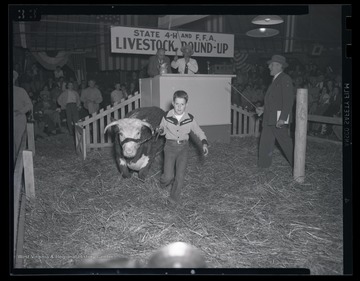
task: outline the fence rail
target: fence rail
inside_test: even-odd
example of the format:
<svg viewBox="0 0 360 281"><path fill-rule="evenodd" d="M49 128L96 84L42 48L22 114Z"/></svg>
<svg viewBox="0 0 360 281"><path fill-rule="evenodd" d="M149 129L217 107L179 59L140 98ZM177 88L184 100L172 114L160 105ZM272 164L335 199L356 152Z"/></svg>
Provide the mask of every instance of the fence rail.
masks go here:
<svg viewBox="0 0 360 281"><path fill-rule="evenodd" d="M14 268L23 268L23 249L25 218L25 209L27 200L31 200L35 198L35 190L33 166L33 156L35 152L34 131L33 123L27 123L26 129L23 134L21 143L18 155L16 157L14 172L14 214L14 260Z"/></svg>
<svg viewBox="0 0 360 281"><path fill-rule="evenodd" d="M340 117L332 117L324 116L312 115L308 115L308 122L321 123L338 126L341 127L343 126L343 119ZM332 140L325 138L313 136L307 136L307 139L318 142L322 143L326 142L328 143L341 144L342 142L342 127L341 129L336 131L334 129L334 132L339 139L340 140Z"/></svg>
<svg viewBox="0 0 360 281"><path fill-rule="evenodd" d="M231 136L237 137L252 136L258 137L260 134L260 118L258 118L256 113L248 111L239 106L237 106L233 104L232 106L231 104Z"/></svg>
<svg viewBox="0 0 360 281"><path fill-rule="evenodd" d="M112 146L112 139L106 134L104 134L104 128L110 123L112 119L116 120L124 117L130 111L140 107L141 98L141 94L136 94L112 106L108 106L79 121L75 125L75 135L76 151L85 161L87 153L90 149L94 149ZM258 117L255 112L250 112L234 104L231 107L231 136L233 137L260 136L261 126L262 119ZM342 118L337 118L312 115L308 115L308 121L339 125L342 125Z"/></svg>

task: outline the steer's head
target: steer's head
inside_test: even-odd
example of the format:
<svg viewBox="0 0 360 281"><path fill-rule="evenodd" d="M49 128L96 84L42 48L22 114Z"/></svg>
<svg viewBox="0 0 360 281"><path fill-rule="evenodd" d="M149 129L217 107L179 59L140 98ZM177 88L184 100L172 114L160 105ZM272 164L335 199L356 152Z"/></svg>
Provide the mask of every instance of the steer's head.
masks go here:
<svg viewBox="0 0 360 281"><path fill-rule="evenodd" d="M150 123L139 119L131 118L124 118L119 120L112 122L105 127L104 134L109 127L115 126L117 135L115 136L119 138L119 142L122 148L124 156L128 158L132 158L136 156L137 151L141 144L141 134L143 126L148 127L153 134L153 129Z"/></svg>

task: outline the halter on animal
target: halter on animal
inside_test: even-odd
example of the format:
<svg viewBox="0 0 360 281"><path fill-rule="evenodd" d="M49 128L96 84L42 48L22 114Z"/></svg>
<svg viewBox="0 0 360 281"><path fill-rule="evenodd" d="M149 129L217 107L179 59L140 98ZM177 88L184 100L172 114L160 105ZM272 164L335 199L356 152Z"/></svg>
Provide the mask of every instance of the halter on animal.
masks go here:
<svg viewBox="0 0 360 281"><path fill-rule="evenodd" d="M153 132L152 135L150 137L143 140L139 139L127 138L122 141L121 143L120 141L120 144L122 147L125 143L129 142L133 141L131 142L139 143L139 145L143 144L144 143L152 138L153 138L154 134Z"/></svg>

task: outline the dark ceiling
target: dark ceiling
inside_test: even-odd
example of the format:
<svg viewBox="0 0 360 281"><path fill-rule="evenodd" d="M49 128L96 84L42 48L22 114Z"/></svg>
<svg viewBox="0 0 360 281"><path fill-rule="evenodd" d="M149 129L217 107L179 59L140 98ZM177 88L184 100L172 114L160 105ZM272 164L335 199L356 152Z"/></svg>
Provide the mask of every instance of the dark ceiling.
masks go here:
<svg viewBox="0 0 360 281"><path fill-rule="evenodd" d="M135 20L134 16L128 15L44 15L40 22L25 22L19 30L19 23L13 24L13 40L14 46L18 47L23 46L23 41L26 37L26 47L32 51L71 50L89 50L97 47L98 43L98 35L101 34L100 22L105 22L105 26L115 25L138 26L156 28L158 15L139 15ZM327 48L338 49L341 47L341 33L342 29L341 18L341 5L320 5L309 5L309 13L305 15L296 15L294 23L294 50L302 51L304 45L321 44ZM289 16L285 15L281 15L284 20L284 23L273 26L279 30L279 34L270 38L255 38L246 36L246 32L257 27L259 27L250 22L256 15L224 15L225 21L224 32L235 34L235 47L239 49L254 52L259 52L262 50L283 50L286 33L286 27ZM177 28L181 29L191 29L203 31L203 26L200 20ZM26 35L22 37L19 35Z"/></svg>

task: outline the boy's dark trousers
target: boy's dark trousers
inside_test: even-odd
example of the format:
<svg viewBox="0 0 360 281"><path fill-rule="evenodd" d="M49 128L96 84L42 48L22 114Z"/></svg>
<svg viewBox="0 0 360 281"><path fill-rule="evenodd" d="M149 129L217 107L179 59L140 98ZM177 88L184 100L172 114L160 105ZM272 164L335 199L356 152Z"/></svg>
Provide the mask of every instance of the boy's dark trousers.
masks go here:
<svg viewBox="0 0 360 281"><path fill-rule="evenodd" d="M170 198L175 201L178 201L180 197L181 191L184 185L184 181L187 163L188 157L188 152L189 146L188 141L183 141L180 143L171 140L167 140L164 149L164 168L163 173L160 179L160 184L162 188L166 188L168 185L172 184L170 191Z"/></svg>

